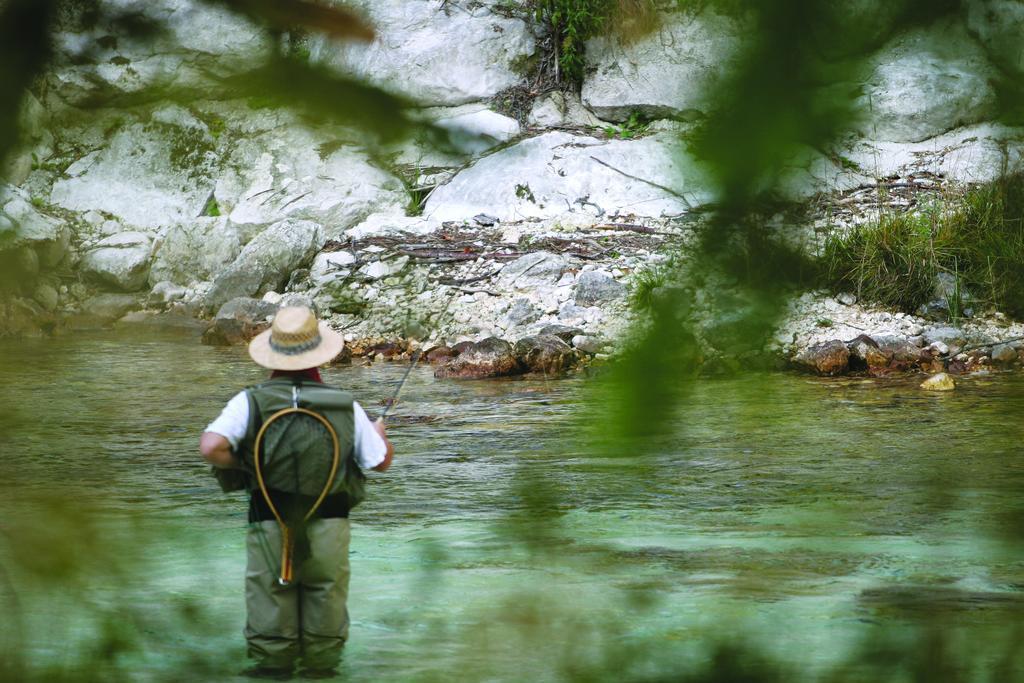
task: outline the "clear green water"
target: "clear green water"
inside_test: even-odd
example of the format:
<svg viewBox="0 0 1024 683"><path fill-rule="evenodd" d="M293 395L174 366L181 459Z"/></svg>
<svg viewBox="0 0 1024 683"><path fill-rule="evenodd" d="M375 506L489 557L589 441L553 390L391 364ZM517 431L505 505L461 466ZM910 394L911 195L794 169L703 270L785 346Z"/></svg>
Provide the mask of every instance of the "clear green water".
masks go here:
<svg viewBox="0 0 1024 683"><path fill-rule="evenodd" d="M435 681L689 680L741 661L737 654L715 660L716 647L740 648L756 680L911 680L914 667L938 666L932 680L1017 680L1024 676L1020 655L1024 605L1024 459L1021 455L1024 378L1013 374L966 377L954 394L924 394L913 380L823 380L780 374L698 382L670 438L646 456L607 457L587 445L595 414L588 380L438 381L424 368L415 370L392 432L398 455L392 471L373 479L369 501L353 514L351 613L354 622L342 674L350 681ZM0 634L5 678L13 680L225 680L244 665L242 584L245 501L219 492L196 452L198 433L237 389L263 377L240 350L202 347L191 334L134 332L0 344L0 473L6 486L0 506ZM328 370L326 379L352 390L371 412L392 390L404 367L355 365Z"/></svg>

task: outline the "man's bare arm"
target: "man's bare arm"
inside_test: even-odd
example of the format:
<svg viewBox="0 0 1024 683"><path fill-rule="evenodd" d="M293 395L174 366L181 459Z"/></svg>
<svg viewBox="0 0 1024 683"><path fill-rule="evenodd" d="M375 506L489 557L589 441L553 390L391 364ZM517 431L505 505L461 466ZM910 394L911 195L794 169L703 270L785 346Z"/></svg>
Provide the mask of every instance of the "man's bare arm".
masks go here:
<svg viewBox="0 0 1024 683"><path fill-rule="evenodd" d="M205 460L215 467L222 469L234 469L240 466L238 459L233 455L230 442L223 436L214 432L204 432L200 439L200 451Z"/></svg>
<svg viewBox="0 0 1024 683"><path fill-rule="evenodd" d="M382 420L379 419L373 423L374 428L384 441L387 448L384 460L378 465L371 469L380 472L385 472L390 466L393 459L394 449L392 443L387 439L385 428Z"/></svg>

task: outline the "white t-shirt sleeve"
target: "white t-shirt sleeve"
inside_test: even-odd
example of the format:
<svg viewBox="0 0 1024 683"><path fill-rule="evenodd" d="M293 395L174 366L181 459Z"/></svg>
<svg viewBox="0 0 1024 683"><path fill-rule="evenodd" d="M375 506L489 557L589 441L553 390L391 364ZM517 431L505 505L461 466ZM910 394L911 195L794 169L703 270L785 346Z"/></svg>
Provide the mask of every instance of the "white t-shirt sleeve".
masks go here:
<svg viewBox="0 0 1024 683"><path fill-rule="evenodd" d="M354 423L354 453L356 461L363 471L370 470L383 462L387 451L387 447L384 441L374 428L369 418L363 409L357 402L353 401Z"/></svg>
<svg viewBox="0 0 1024 683"><path fill-rule="evenodd" d="M249 414L249 405L246 393L242 391L235 395L226 405L218 417L206 427L205 431L219 434L225 437L230 443L233 450L237 449L239 443L244 437L248 428Z"/></svg>

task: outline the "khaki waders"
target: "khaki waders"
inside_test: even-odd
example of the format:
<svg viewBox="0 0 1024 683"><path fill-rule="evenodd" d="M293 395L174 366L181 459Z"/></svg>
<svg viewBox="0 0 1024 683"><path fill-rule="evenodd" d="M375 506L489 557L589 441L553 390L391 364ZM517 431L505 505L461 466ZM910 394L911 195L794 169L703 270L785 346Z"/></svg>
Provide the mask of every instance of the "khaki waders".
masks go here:
<svg viewBox="0 0 1024 683"><path fill-rule="evenodd" d="M314 519L307 526L311 555L295 567L294 581L286 586L279 585L281 533L275 520L250 524L247 533L247 557L246 586L247 622L244 632L250 656L266 667L290 669L298 662L308 669L330 669L338 665L348 632L348 615L346 606L349 578L349 560L350 524L347 518Z"/></svg>

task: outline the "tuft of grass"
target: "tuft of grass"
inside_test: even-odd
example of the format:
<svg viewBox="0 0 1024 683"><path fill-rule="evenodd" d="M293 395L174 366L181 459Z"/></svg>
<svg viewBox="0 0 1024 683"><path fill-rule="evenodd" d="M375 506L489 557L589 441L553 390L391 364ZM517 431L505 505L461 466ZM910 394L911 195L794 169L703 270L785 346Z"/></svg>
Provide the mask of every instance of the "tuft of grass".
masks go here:
<svg viewBox="0 0 1024 683"><path fill-rule="evenodd" d="M932 299L937 271L930 217L918 214L903 213L882 215L876 222L854 228L847 233L830 235L826 242L823 255L825 277L829 286L836 291L854 291L860 301L868 301L907 312L912 312Z"/></svg>
<svg viewBox="0 0 1024 683"><path fill-rule="evenodd" d="M655 307L658 290L677 280L678 266L674 260L650 264L635 271L631 277L628 304L633 311L649 311Z"/></svg>
<svg viewBox="0 0 1024 683"><path fill-rule="evenodd" d="M639 112L634 110L630 114L626 121L618 126L607 126L603 129L607 137L623 139L632 139L643 135L649 127L649 123Z"/></svg>
<svg viewBox="0 0 1024 683"><path fill-rule="evenodd" d="M831 235L826 242L822 259L825 284L835 291L854 291L863 300L911 313L935 298L936 278L941 271L954 276L954 288L946 297L951 320L962 316L969 291L971 303L997 309L1019 318L1024 317L1024 174L1013 174L971 189L958 196L947 197L943 205L918 213L885 214L875 221L840 235Z"/></svg>

